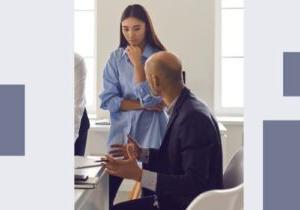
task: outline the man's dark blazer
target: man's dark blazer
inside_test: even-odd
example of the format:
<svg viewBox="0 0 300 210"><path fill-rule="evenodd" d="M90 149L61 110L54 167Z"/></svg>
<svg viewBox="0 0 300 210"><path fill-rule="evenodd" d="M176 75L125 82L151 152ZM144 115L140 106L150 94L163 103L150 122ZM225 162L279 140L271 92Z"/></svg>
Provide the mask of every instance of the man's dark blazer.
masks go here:
<svg viewBox="0 0 300 210"><path fill-rule="evenodd" d="M156 193L160 202L161 209L175 210L177 209L184 210L194 198L201 193L213 189L222 189L222 153L220 133L218 128L218 124L204 103L199 100L185 86L177 100L170 118L166 132L160 149L150 149L148 167L150 170L158 172Z"/></svg>

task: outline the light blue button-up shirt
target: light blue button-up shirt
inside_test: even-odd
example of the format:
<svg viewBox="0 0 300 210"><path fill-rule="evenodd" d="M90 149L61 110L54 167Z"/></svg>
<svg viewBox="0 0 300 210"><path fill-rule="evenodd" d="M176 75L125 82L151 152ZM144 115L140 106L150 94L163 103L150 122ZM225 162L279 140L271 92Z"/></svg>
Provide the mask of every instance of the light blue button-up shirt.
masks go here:
<svg viewBox="0 0 300 210"><path fill-rule="evenodd" d="M118 143L125 144L127 139L126 137L128 134L138 141L141 147L146 148L159 148L166 129L168 118L165 112L159 112L143 110L121 111L120 108L121 101L124 99L134 100L138 100L146 107L150 107L161 102L161 97L153 97L150 93L150 89L146 81L139 84L135 84L134 79L133 65L131 63L124 49L120 48L111 53L110 57L104 69L103 79L104 91L100 94L101 104L101 109L110 110L111 124L108 142L108 146ZM149 56L158 51L158 50L147 44L144 49L142 56L142 63L144 63Z"/></svg>

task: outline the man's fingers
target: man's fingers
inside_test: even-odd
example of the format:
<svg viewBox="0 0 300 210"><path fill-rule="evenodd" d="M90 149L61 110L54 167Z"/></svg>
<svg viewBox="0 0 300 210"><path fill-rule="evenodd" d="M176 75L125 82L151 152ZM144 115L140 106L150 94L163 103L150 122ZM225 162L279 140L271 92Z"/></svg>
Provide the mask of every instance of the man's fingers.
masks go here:
<svg viewBox="0 0 300 210"><path fill-rule="evenodd" d="M105 168L111 170L115 169L114 168L111 164L107 163L106 165L105 163Z"/></svg>
<svg viewBox="0 0 300 210"><path fill-rule="evenodd" d="M136 157L135 150L133 145L128 145L126 149L127 149L128 158L131 159L136 159Z"/></svg>
<svg viewBox="0 0 300 210"><path fill-rule="evenodd" d="M113 158L114 156L114 158L117 157L123 157L124 156L124 152L122 151L110 151L109 154L110 152L110 156L111 154Z"/></svg>
<svg viewBox="0 0 300 210"><path fill-rule="evenodd" d="M106 159L107 159L107 163L111 163L112 164L116 163L115 159L110 155L105 155Z"/></svg>
<svg viewBox="0 0 300 210"><path fill-rule="evenodd" d="M117 168L118 168L118 160L114 159L111 155L105 155L107 159L107 160L104 165L106 169L107 168L111 170Z"/></svg>
<svg viewBox="0 0 300 210"><path fill-rule="evenodd" d="M105 155L107 158L107 164L112 165L112 166L117 168L118 167L123 164L124 164L124 161L126 160L118 159L114 159L113 156L108 154L109 155Z"/></svg>
<svg viewBox="0 0 300 210"><path fill-rule="evenodd" d="M124 155L123 151L122 153L111 153L111 156L115 158L116 157L120 157L124 156Z"/></svg>
<svg viewBox="0 0 300 210"><path fill-rule="evenodd" d="M116 172L107 168L106 169L107 173L114 176L117 176Z"/></svg>
<svg viewBox="0 0 300 210"><path fill-rule="evenodd" d="M122 152L110 152L110 154L113 158L115 155L122 155L123 157L124 153Z"/></svg>
<svg viewBox="0 0 300 210"><path fill-rule="evenodd" d="M110 154L113 155L111 154L123 153L124 150L122 149L117 149L109 151L109 155Z"/></svg>
<svg viewBox="0 0 300 210"><path fill-rule="evenodd" d="M121 148L125 145L121 144L114 144L109 147L113 148Z"/></svg>
<svg viewBox="0 0 300 210"><path fill-rule="evenodd" d="M126 148L127 154L130 160L132 157L131 151L130 148L131 148L128 144Z"/></svg>
<svg viewBox="0 0 300 210"><path fill-rule="evenodd" d="M123 154L113 154L112 156L115 158L123 157L126 158Z"/></svg>

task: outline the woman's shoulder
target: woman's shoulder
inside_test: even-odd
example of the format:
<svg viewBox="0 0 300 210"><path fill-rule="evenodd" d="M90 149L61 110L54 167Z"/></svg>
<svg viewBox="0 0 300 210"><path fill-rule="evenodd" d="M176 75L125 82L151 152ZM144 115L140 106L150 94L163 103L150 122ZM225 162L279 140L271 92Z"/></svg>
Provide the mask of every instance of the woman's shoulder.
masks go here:
<svg viewBox="0 0 300 210"><path fill-rule="evenodd" d="M144 56L148 58L149 57L153 54L158 52L161 51L163 51L157 47L152 45L148 43L149 44L146 44L143 54Z"/></svg>
<svg viewBox="0 0 300 210"><path fill-rule="evenodd" d="M125 52L126 51L122 48L119 48L115 49L115 50L111 52L110 57L111 58L119 60L120 59L124 56Z"/></svg>

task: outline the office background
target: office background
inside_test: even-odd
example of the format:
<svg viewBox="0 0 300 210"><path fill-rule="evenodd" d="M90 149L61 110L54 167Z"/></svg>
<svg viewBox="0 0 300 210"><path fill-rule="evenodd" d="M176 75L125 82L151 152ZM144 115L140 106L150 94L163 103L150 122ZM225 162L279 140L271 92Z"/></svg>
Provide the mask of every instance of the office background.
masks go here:
<svg viewBox="0 0 300 210"><path fill-rule="evenodd" d="M0 23L1 27L0 52L1 57L0 84L24 84L26 89L25 108L25 156L19 157L0 156L1 171L0 182L1 189L0 194L1 198L0 209L73 209L73 108L73 90L72 86L73 78L73 1L49 1L43 0L35 1L31 0L0 1ZM300 30L297 26L297 21L300 17L298 10L300 6L298 1L290 0L276 2L269 0L262 1L256 0L246 1L245 32L245 54L246 58L245 69L245 192L245 210L251 209L262 210L263 199L262 195L263 167L262 162L263 120L300 120L299 110L300 104L299 98L293 97L283 97L283 63L282 55L283 51L300 51L299 40ZM208 0L200 2L204 12L214 11L213 2ZM215 96L204 93L199 89L200 96L212 106ZM211 32L202 43L214 47L211 38L214 34ZM214 89L214 77L208 72L209 77L205 82ZM203 58L209 60L206 67L212 68L213 64L212 58L213 52ZM207 32L213 30L209 24ZM207 20L211 21L212 16L208 15Z"/></svg>
<svg viewBox="0 0 300 210"><path fill-rule="evenodd" d="M115 1L105 0L75 0L74 12L75 16L75 51L79 53L84 57L88 70L86 94L87 98L87 107L91 121L91 126L88 137L86 155L99 155L107 150L106 145L108 134L108 128L95 125L95 120L109 117L108 112L99 109L98 93L102 90L102 76L104 66L111 52L119 46L119 27L121 14L125 7L131 4L138 3L144 5L151 17L155 29L160 39L167 49L177 54L183 60L183 67L186 72L186 82L188 87L208 104L211 110L217 115L219 120L226 128L223 144L226 149L224 160L225 167L233 155L243 144L243 75L244 71L243 64L243 24L244 0L231 1L227 0L217 1L206 0L202 1L190 0L183 2L179 0L168 0L164 1L156 0L151 1L137 0L119 0ZM122 190L127 191L131 189L131 185L126 185L126 181Z"/></svg>
<svg viewBox="0 0 300 210"><path fill-rule="evenodd" d="M244 6L242 0L236 1L214 1L206 0L202 1L190 0L184 2L171 0L162 1L124 0L120 1L98 0L91 0L87 1L75 0L75 50L83 55L88 64L89 71L87 93L89 115L91 119L108 118L108 112L99 109L99 101L97 96L102 87L102 70L111 52L118 47L119 39L119 23L121 14L125 7L134 3L140 3L149 11L157 34L168 50L174 52L182 59L188 87L208 104L210 108L218 117L227 129L226 134L228 141L225 141L229 160L243 143L243 42L243 20ZM97 154L105 150L107 131L91 124L86 154Z"/></svg>

